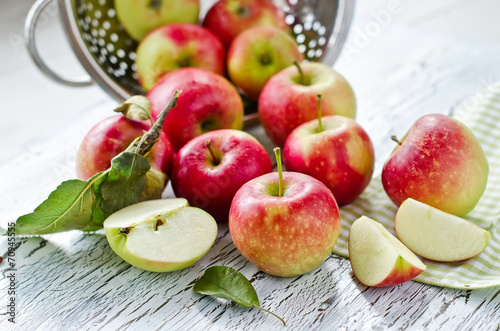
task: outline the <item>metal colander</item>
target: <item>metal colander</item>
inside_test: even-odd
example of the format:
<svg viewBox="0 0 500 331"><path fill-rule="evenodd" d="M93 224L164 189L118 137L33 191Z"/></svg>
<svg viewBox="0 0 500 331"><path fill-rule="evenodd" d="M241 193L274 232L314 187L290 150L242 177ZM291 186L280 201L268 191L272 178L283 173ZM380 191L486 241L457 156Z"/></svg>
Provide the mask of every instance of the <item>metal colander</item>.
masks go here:
<svg viewBox="0 0 500 331"><path fill-rule="evenodd" d="M35 34L37 21L43 11L53 0L39 0L34 3L27 17L25 27L25 37L30 55L41 71L56 82L71 86L87 86L96 83L117 100L122 101L136 94L144 94L144 91L137 82L134 62L136 54L137 42L130 37L119 22L115 12L113 0L57 0L60 14L65 31L73 50L89 76L76 79L64 77L49 68L40 57L35 44ZM345 41L354 9L354 0L282 0L273 2L284 9L287 24L291 26L293 35L306 59L310 61L319 61L332 66L339 54ZM204 15L215 1L201 1L200 18Z"/></svg>

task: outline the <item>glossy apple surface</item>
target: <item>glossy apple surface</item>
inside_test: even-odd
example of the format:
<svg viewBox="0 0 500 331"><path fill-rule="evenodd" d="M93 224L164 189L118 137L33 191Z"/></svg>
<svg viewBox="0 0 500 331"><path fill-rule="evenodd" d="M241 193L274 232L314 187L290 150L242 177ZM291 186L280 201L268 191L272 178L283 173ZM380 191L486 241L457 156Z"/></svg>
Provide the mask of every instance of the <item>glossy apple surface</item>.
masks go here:
<svg viewBox="0 0 500 331"><path fill-rule="evenodd" d="M272 171L272 163L264 148L256 139L246 132L235 130L216 130L197 137L186 144L176 155L172 173L172 186L176 196L186 198L192 206L200 207L209 213L219 222L227 222L231 202L235 194L242 185L254 178ZM214 160L206 144L209 140L218 160Z"/></svg>
<svg viewBox="0 0 500 331"><path fill-rule="evenodd" d="M155 272L168 272L178 270L193 264L206 254L211 247L216 238L218 229L215 220L208 214L199 208L189 207L185 199L163 199L142 202L126 207L113 214L104 221L104 227L109 245L117 255L130 264L142 269Z"/></svg>
<svg viewBox="0 0 500 331"><path fill-rule="evenodd" d="M396 215L395 222L395 230L400 240L411 250L415 253L421 256L432 260L445 262L465 260L480 254L488 245L490 237L490 233L482 228L473 223L452 214L446 213L438 209L410 198L402 203Z"/></svg>
<svg viewBox="0 0 500 331"><path fill-rule="evenodd" d="M234 86L226 79L216 74L202 69L192 68L184 68L171 73L158 83L147 95L152 104L152 115L155 119L168 103L175 90L183 90L176 107L170 111L166 117L163 129L169 138L176 152L186 143L193 138L210 131L221 129L242 129L244 112L241 98Z"/></svg>
<svg viewBox="0 0 500 331"><path fill-rule="evenodd" d="M92 128L83 139L78 151L76 161L76 165L77 179L86 180L99 172L107 170L111 165L111 159L126 149L136 138L141 136L152 127L145 121L140 121L129 119L122 115L115 115L101 121ZM166 135L162 134L159 141L155 145L147 157L151 164L152 169L156 169L169 176L170 174L173 161L173 149Z"/></svg>
<svg viewBox="0 0 500 331"><path fill-rule="evenodd" d="M225 63L226 51L219 38L207 29L193 24L171 24L156 29L150 33L142 40L137 49L137 56L135 62L137 68L138 80L142 87L147 91L151 89L163 76L177 69L187 67L193 67L205 69L221 75L225 75Z"/></svg>
<svg viewBox="0 0 500 331"><path fill-rule="evenodd" d="M148 1L126 0L114 0L114 7L117 16L120 22L131 37L137 41L141 41L148 33L156 28L167 24L184 22L187 23L196 23L198 18L200 4L198 0L162 0Z"/></svg>
<svg viewBox="0 0 500 331"><path fill-rule="evenodd" d="M338 206L333 195L329 189L319 181L307 175L291 172L283 172L284 195L279 197L278 190L279 182L278 173L270 173L254 179L242 186L235 196L232 202L229 217L229 228L233 242L242 255L261 270L272 275L284 277L292 277L306 273L320 266L330 254L338 238L340 229L340 218Z"/></svg>
<svg viewBox="0 0 500 331"><path fill-rule="evenodd" d="M317 95L322 95L321 108L323 116L334 115L340 115L355 119L356 112L356 99L353 91L347 80L329 66L319 63L300 63L303 74L303 79L295 66L291 66L274 75L266 84L259 98L258 105L258 112L261 123L270 139L278 146L283 146L288 136L295 128L301 124L317 118Z"/></svg>
<svg viewBox="0 0 500 331"><path fill-rule="evenodd" d="M313 120L305 123L296 128L288 137L284 145L283 154L284 163L287 170L307 174L321 181L332 191L338 204L343 205L350 203L359 196L368 185L372 177L374 166L374 152L372 142L363 128L352 119L342 116L323 116L321 121L323 129L320 133L318 120Z"/></svg>
<svg viewBox="0 0 500 331"><path fill-rule="evenodd" d="M472 132L460 122L448 116L439 114L431 114L418 119L397 147L383 167L382 176L382 181L385 191L394 203L398 206L409 197L458 216L463 216L473 209L482 195L486 187L489 169L487 160L479 142Z"/></svg>
<svg viewBox="0 0 500 331"><path fill-rule="evenodd" d="M228 48L232 41L238 34L247 29L260 26L266 26L278 28L286 32L289 32L290 27L285 23L285 13L270 0L220 0L213 5L207 13L203 22L203 26L214 32Z"/></svg>
<svg viewBox="0 0 500 331"><path fill-rule="evenodd" d="M262 89L268 80L275 74L281 70L289 66L295 61L302 61L303 55L299 52L297 44L288 33L278 29L269 27L255 27L244 31L237 36L233 41L228 51L227 62L228 73L232 82L245 92L251 99L257 100Z"/></svg>
<svg viewBox="0 0 500 331"><path fill-rule="evenodd" d="M381 287L397 285L410 280L417 276L422 272L426 270L426 266L421 262L417 256L413 253L379 223L363 215L353 223L350 230L348 243L349 247L349 258L354 274L363 285Z"/></svg>

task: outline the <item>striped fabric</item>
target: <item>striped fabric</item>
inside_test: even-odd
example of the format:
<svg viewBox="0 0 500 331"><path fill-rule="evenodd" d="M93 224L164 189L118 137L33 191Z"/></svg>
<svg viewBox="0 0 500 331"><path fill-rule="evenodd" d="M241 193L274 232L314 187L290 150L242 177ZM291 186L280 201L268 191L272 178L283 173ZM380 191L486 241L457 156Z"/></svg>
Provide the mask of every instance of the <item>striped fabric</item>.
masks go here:
<svg viewBox="0 0 500 331"><path fill-rule="evenodd" d="M468 100L460 108L456 110L454 116L472 130L481 143L487 157L490 169L486 191L473 211L468 214L465 218L490 231L491 237L489 244L485 251L477 257L462 262L444 263L422 259L429 269L414 279L419 282L446 287L465 289L483 288L487 287L500 286L500 82L490 87L480 94ZM373 178L368 188L358 199L349 205L341 208L342 223L340 236L333 253L346 257L348 256L348 239L349 229L353 222L363 214L383 224L394 235L394 219L397 209L387 196L383 188L380 176Z"/></svg>

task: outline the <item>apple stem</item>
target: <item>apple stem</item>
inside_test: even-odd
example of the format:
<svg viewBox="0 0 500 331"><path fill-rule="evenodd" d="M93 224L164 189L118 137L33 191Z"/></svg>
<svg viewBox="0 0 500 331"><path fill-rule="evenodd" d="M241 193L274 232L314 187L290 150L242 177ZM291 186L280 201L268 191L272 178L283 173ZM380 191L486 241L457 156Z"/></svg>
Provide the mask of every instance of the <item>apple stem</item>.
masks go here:
<svg viewBox="0 0 500 331"><path fill-rule="evenodd" d="M207 140L205 144L209 151L212 159L212 163L215 165L221 164L220 163L220 161L216 154L214 149L212 145L211 144L210 140Z"/></svg>
<svg viewBox="0 0 500 331"><path fill-rule="evenodd" d="M397 144L401 146L402 143L399 141L395 135L394 135L390 137L392 138L391 139L397 143Z"/></svg>
<svg viewBox="0 0 500 331"><path fill-rule="evenodd" d="M296 59L293 63L297 68L299 72L300 78L300 84L304 84L304 74L298 61Z"/></svg>
<svg viewBox="0 0 500 331"><path fill-rule="evenodd" d="M145 155L153 148L155 144L160 138L162 131L163 126L166 116L170 110L176 107L178 98L183 91L176 90L173 95L169 102L166 106L158 116L156 121L152 127L143 135L139 141L135 141L132 143L135 147L135 153L139 155Z"/></svg>
<svg viewBox="0 0 500 331"><path fill-rule="evenodd" d="M318 119L318 128L319 132L322 132L323 130L322 124L321 111L321 97L323 97L319 94L318 96L317 94L317 101Z"/></svg>
<svg viewBox="0 0 500 331"><path fill-rule="evenodd" d="M283 184L282 168L281 155L281 149L278 147L277 147L272 150L274 151L277 163L279 180L279 197L281 197L284 195Z"/></svg>

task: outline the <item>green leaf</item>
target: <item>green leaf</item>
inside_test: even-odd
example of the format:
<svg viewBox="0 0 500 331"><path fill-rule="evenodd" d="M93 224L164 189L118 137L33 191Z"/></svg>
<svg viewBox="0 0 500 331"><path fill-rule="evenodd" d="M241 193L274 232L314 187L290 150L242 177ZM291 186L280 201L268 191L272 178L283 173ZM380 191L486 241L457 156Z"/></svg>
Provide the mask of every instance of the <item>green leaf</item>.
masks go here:
<svg viewBox="0 0 500 331"><path fill-rule="evenodd" d="M106 213L102 210L100 205L102 200L101 189L101 184L107 180L108 172L107 172L100 173L92 177L90 180L94 182L93 186L93 190L95 195L95 200L93 206L92 214L90 222L88 223L86 227L81 230L85 231L96 231L102 228L104 220L111 214Z"/></svg>
<svg viewBox="0 0 500 331"><path fill-rule="evenodd" d="M139 94L128 99L116 108L113 110L116 112L120 112L126 117L130 119L149 120L152 122L151 111L151 104L148 98Z"/></svg>
<svg viewBox="0 0 500 331"><path fill-rule="evenodd" d="M150 162L143 156L129 152L124 152L112 159L110 169L106 180L101 185L101 194L102 198L100 207L104 213L110 214L127 206L138 202L146 185L146 174L150 168Z"/></svg>
<svg viewBox="0 0 500 331"><path fill-rule="evenodd" d="M20 235L25 234L44 234L58 232L62 232L75 229L82 229L89 223L92 213L92 206L94 202L95 196L92 186L92 181L87 182L75 179L66 181L62 183L50 194L48 198L37 207L32 213L24 215L18 218L16 222L16 234Z"/></svg>
<svg viewBox="0 0 500 331"><path fill-rule="evenodd" d="M239 272L232 268L224 266L213 266L205 270L206 271L203 276L195 282L193 290L198 293L231 300L245 307L253 307L269 313L281 320L285 326L285 321L275 314L265 309L261 308L256 291L248 280Z"/></svg>

